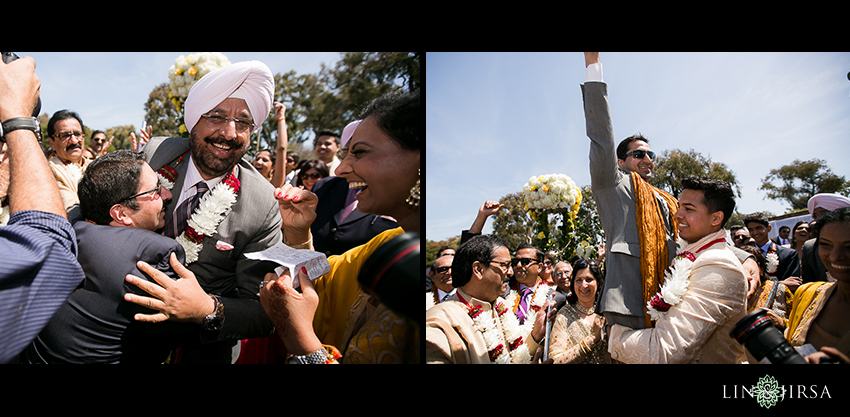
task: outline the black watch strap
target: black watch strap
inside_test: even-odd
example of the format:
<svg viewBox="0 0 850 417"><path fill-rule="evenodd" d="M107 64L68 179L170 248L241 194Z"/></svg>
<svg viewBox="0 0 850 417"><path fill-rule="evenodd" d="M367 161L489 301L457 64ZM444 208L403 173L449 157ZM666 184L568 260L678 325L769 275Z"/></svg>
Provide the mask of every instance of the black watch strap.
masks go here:
<svg viewBox="0 0 850 417"><path fill-rule="evenodd" d="M36 135L39 141L41 140L41 127L37 118L31 117L22 117L20 118L14 118L3 121L0 125L0 137L4 143L5 141L5 136L9 133L16 130L23 129L32 130Z"/></svg>

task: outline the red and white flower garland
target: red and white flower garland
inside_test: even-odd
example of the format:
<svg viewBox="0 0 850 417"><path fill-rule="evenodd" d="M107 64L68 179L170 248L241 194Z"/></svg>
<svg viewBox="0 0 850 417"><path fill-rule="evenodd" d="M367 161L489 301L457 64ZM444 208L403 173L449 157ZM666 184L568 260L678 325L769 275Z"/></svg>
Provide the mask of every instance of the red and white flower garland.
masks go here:
<svg viewBox="0 0 850 417"><path fill-rule="evenodd" d="M203 240L205 236L213 236L219 224L226 216L235 202L240 186L240 182L231 170L220 183L216 185L208 195L203 198L188 221L184 232L175 239L184 247L187 264L194 262L198 259L199 254L203 247ZM166 165L157 171L160 182L164 187L170 190L178 176L177 172L173 167ZM178 165L185 154L177 161Z"/></svg>

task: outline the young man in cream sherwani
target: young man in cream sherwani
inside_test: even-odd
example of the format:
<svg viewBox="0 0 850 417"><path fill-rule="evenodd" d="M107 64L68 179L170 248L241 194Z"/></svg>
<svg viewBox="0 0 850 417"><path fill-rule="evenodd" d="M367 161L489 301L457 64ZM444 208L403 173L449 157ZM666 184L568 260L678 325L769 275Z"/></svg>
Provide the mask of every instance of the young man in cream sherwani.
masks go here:
<svg viewBox="0 0 850 417"><path fill-rule="evenodd" d="M609 349L613 359L626 363L742 363L745 359L745 349L729 335L731 328L746 315L746 278L740 262L725 242L726 233L723 226L734 209L734 194L727 182L694 176L683 179L683 189L679 201L679 208L675 215L679 225L680 237L685 241L679 255L692 261L673 261L677 272L666 275L661 288L671 288L677 282L684 283L678 292L680 297L671 297L669 293L659 294L659 302L652 307L658 311L652 328L635 330L619 325L610 328ZM688 282L676 277L687 277Z"/></svg>

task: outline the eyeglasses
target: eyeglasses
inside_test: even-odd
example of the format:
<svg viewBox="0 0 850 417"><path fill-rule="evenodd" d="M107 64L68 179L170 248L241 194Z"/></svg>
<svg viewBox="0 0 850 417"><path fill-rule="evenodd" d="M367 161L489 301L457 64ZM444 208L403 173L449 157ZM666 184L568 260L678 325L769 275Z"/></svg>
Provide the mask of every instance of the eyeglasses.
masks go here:
<svg viewBox="0 0 850 417"><path fill-rule="evenodd" d="M736 240L740 240L748 238L748 236L744 235L737 235L732 238L732 239L738 241Z"/></svg>
<svg viewBox="0 0 850 417"><path fill-rule="evenodd" d="M301 179L318 179L322 178L321 174L317 173L308 174L304 173L299 175Z"/></svg>
<svg viewBox="0 0 850 417"><path fill-rule="evenodd" d="M571 275L570 271L557 271L559 272L555 272L555 276L559 277L564 276L569 276Z"/></svg>
<svg viewBox="0 0 850 417"><path fill-rule="evenodd" d="M217 128L227 122L234 121L237 131L242 133L249 132L253 131L254 126L254 122L243 119L232 117L226 117L215 114L211 115L201 115L201 117L205 118L211 125Z"/></svg>
<svg viewBox="0 0 850 417"><path fill-rule="evenodd" d="M630 156L634 156L637 159L643 159L647 154L653 160L655 160L655 153L652 151L640 150L636 150L626 154L624 159L626 159Z"/></svg>
<svg viewBox="0 0 850 417"><path fill-rule="evenodd" d="M539 263L539 262L531 258L514 258L510 261L512 265L518 265L518 264L524 267L535 264Z"/></svg>
<svg viewBox="0 0 850 417"><path fill-rule="evenodd" d="M287 157L287 162L290 163L296 162L293 160L295 159L288 158Z"/></svg>
<svg viewBox="0 0 850 417"><path fill-rule="evenodd" d="M553 262L548 260L543 262L543 265L548 266L552 266L553 264Z"/></svg>
<svg viewBox="0 0 850 417"><path fill-rule="evenodd" d="M487 261L487 263L495 263L499 265L503 272L505 272L510 269L512 262L513 261L501 261L489 260L491 261Z"/></svg>
<svg viewBox="0 0 850 417"><path fill-rule="evenodd" d="M437 267L434 269L436 273L444 273L450 270L451 268L451 266L445 266L441 267Z"/></svg>
<svg viewBox="0 0 850 417"><path fill-rule="evenodd" d="M162 185L158 185L157 188L146 191L136 194L133 195L122 200L120 201L127 201L143 195L148 194L154 192L156 196L161 197L161 195Z"/></svg>
<svg viewBox="0 0 850 417"><path fill-rule="evenodd" d="M591 266L597 266L598 264L596 260L594 259L587 260L583 259L579 259L573 264L574 268L582 268L586 265Z"/></svg>
<svg viewBox="0 0 850 417"><path fill-rule="evenodd" d="M101 138L97 137L99 138L93 138L92 137L91 142L97 142L99 143L106 142L106 138Z"/></svg>
<svg viewBox="0 0 850 417"><path fill-rule="evenodd" d="M77 131L79 132L65 132L57 133L53 136L63 141L67 141L68 140L73 136L73 137L84 138L84 134L85 133Z"/></svg>

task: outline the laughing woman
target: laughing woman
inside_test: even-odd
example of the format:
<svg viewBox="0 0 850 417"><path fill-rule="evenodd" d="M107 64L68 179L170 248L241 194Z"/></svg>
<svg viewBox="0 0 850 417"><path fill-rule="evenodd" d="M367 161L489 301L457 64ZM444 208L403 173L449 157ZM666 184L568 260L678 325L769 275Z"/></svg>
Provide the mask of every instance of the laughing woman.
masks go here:
<svg viewBox="0 0 850 417"><path fill-rule="evenodd" d="M850 355L850 322L846 319L850 314L850 257L850 208L841 208L822 216L815 224L816 245L820 257L828 272L828 281L807 283L801 286L794 292L793 309L789 317L789 325L785 332L786 339L795 347L810 344L817 350L827 347L835 347L845 355Z"/></svg>
<svg viewBox="0 0 850 417"><path fill-rule="evenodd" d="M567 304L558 311L551 333L551 343L549 357L554 360L554 364L589 364L610 363L610 357L607 351L607 345L602 338L602 330L605 325L605 319L600 315L594 312L598 291L602 286L602 274L595 260L589 260L579 259L574 263L570 287L571 293L567 298Z"/></svg>
<svg viewBox="0 0 850 417"><path fill-rule="evenodd" d="M391 93L374 100L361 115L362 120L345 148L340 151L340 162L335 174L347 179L350 188L360 190L356 197L359 210L366 213L393 217L401 227L383 232L367 243L338 256L328 257L332 271L311 283L302 272L299 276L302 294L292 289L292 278L286 273L279 278L274 274L266 275L268 282L260 291L261 301L289 355L289 363L335 363L338 359L343 363L420 363L419 325L412 319L390 309L376 298L362 290L356 279L366 259L383 244L405 232L420 233L419 182L421 125L419 91L411 93ZM277 193L284 225L284 242L292 247L308 249L311 245L310 225L315 218L315 194L285 185Z"/></svg>

